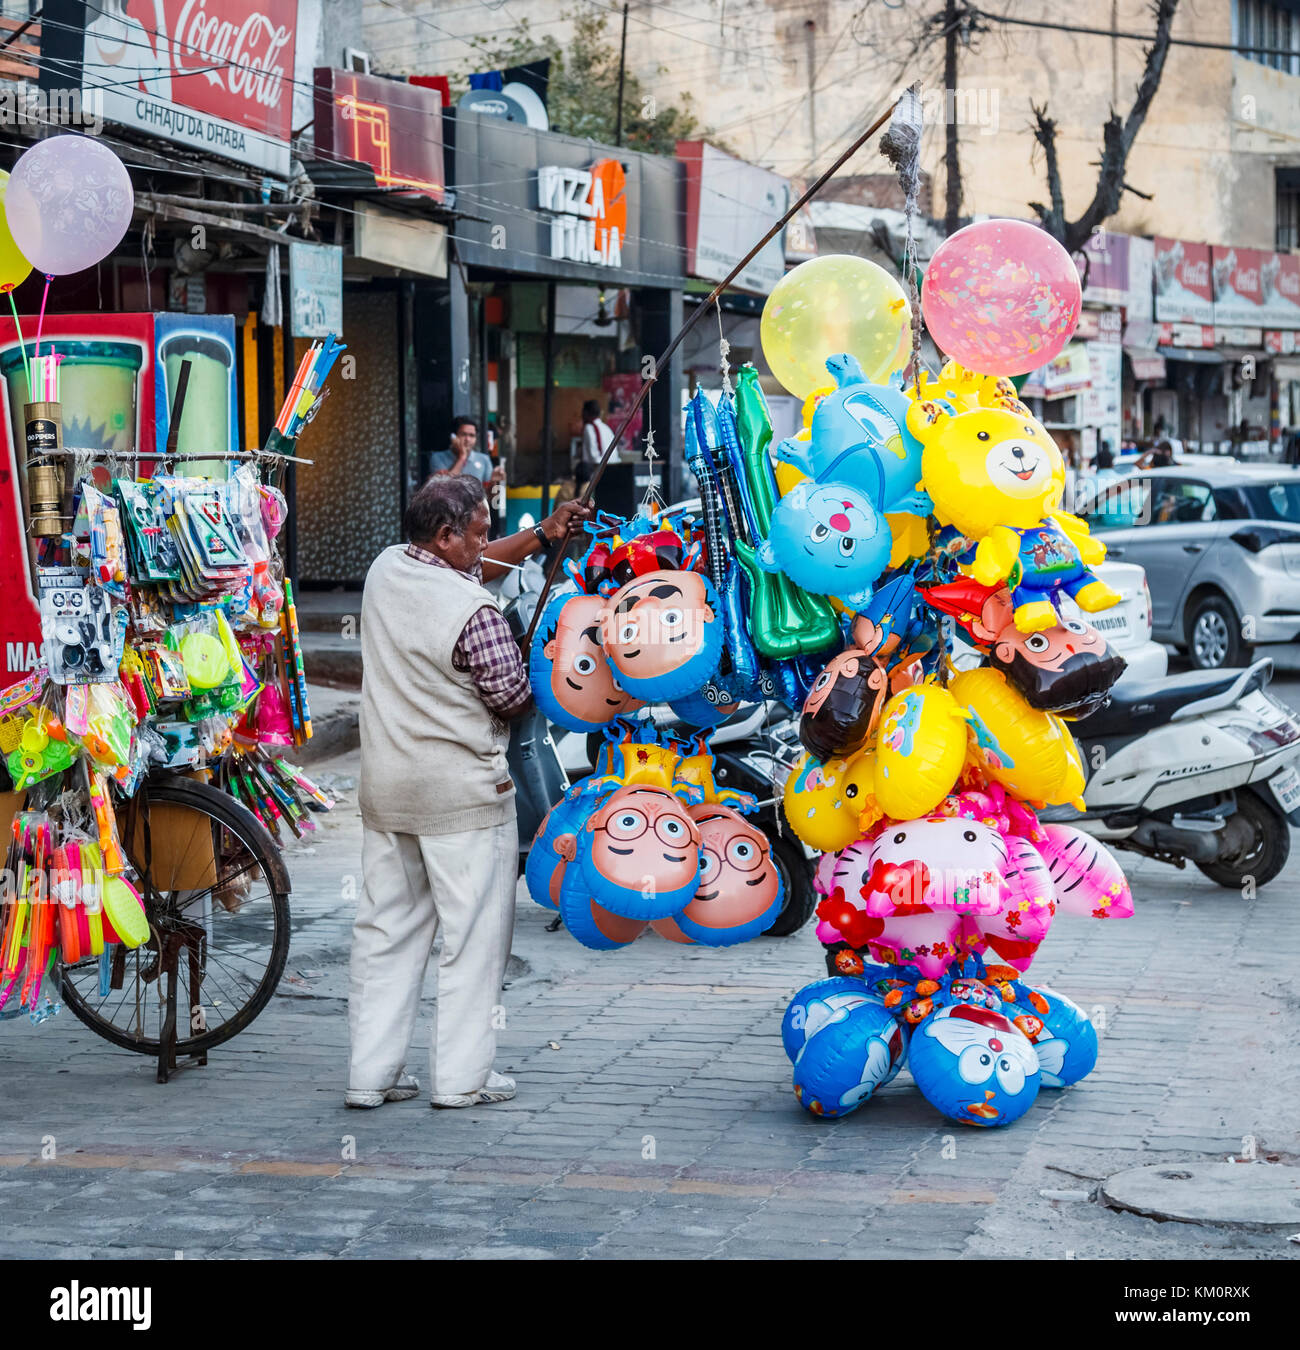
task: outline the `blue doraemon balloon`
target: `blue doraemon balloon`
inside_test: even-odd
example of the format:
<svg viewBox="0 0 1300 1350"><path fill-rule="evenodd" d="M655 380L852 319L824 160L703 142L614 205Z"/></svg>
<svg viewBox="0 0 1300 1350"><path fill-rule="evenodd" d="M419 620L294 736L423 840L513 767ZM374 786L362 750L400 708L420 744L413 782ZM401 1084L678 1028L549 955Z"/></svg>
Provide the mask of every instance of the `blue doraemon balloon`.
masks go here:
<svg viewBox="0 0 1300 1350"><path fill-rule="evenodd" d="M799 482L778 501L770 523L769 534L756 555L760 567L769 572L781 571L803 589L816 594L835 596L851 609L863 608L870 601L872 585L888 565L893 538L887 522L870 499L857 489L839 481L826 484Z"/></svg>
<svg viewBox="0 0 1300 1350"><path fill-rule="evenodd" d="M907 1033L880 1002L863 1000L810 1033L794 1064L793 1082L796 1098L809 1113L824 1117L842 1116L858 1108L901 1069L907 1051Z"/></svg>
<svg viewBox="0 0 1300 1350"><path fill-rule="evenodd" d="M798 1057L808 1039L833 1021L843 1020L848 1011L864 1002L882 1003L864 980L854 977L843 976L820 980L806 986L795 995L788 1006L783 1019L781 1033L785 1051L792 1062Z"/></svg>
<svg viewBox="0 0 1300 1350"><path fill-rule="evenodd" d="M946 1116L962 1123L984 1127L1008 1124L1023 1115L1035 1101L1041 1081L1038 1058L1030 1041L1004 1015L966 1003L941 1008L923 1021L913 1032L908 1063L914 1079L925 1098Z"/></svg>
<svg viewBox="0 0 1300 1350"><path fill-rule="evenodd" d="M1067 1086L1082 1080L1095 1066L1099 1049L1096 1029L1082 1009L1065 996L1044 987L1031 988L1017 983L1017 993L1024 991L1013 1006L1012 1021L1031 1041L1038 1059L1043 1087L1055 1088Z"/></svg>

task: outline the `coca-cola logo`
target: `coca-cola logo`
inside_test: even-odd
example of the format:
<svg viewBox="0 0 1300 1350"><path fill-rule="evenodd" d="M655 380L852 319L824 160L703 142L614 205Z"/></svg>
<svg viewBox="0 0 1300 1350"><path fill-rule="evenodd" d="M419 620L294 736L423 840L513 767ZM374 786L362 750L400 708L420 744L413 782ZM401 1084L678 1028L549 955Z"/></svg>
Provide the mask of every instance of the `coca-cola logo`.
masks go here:
<svg viewBox="0 0 1300 1350"><path fill-rule="evenodd" d="M1204 287L1209 284L1210 274L1210 269L1208 261L1197 261L1199 262L1186 261L1182 264L1181 273L1182 282L1187 287Z"/></svg>
<svg viewBox="0 0 1300 1350"><path fill-rule="evenodd" d="M1292 272L1288 271L1279 271L1276 280L1276 287L1283 294L1289 297L1300 297L1300 270Z"/></svg>
<svg viewBox="0 0 1300 1350"><path fill-rule="evenodd" d="M202 74L209 84L225 89L230 95L267 108L279 108L285 81L283 55L294 34L290 27L272 21L264 12L254 11L240 22L209 14L206 0L185 0L177 23L172 48L172 64L176 74Z"/></svg>
<svg viewBox="0 0 1300 1350"><path fill-rule="evenodd" d="M1259 288L1259 274L1257 268L1240 268L1235 274L1233 280L1234 288L1241 294L1248 294L1257 292Z"/></svg>

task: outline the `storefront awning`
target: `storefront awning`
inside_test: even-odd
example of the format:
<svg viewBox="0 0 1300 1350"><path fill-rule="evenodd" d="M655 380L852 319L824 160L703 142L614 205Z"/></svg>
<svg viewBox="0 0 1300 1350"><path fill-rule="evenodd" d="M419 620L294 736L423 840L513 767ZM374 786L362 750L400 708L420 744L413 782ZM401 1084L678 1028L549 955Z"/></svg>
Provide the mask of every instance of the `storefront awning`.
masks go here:
<svg viewBox="0 0 1300 1350"><path fill-rule="evenodd" d="M1226 358L1221 351L1210 349L1162 347L1158 347L1158 352L1167 360L1195 364L1219 365L1225 363Z"/></svg>
<svg viewBox="0 0 1300 1350"><path fill-rule="evenodd" d="M1134 379L1141 381L1163 380L1167 373L1165 356L1153 348L1124 346L1123 351L1130 361Z"/></svg>

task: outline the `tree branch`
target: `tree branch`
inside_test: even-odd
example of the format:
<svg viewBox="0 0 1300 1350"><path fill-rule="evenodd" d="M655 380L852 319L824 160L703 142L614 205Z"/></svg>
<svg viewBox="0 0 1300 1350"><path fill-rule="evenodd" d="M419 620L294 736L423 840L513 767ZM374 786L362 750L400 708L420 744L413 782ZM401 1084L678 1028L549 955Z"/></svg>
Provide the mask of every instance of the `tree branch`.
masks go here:
<svg viewBox="0 0 1300 1350"><path fill-rule="evenodd" d="M1118 211L1124 191L1130 190L1125 182L1126 159L1139 133L1160 84L1169 47L1172 24L1180 0L1156 0L1151 10L1157 24L1152 44L1147 50L1143 74L1130 110L1123 120L1113 109L1103 128L1103 144L1097 186L1092 201L1080 216L1072 222L1066 219L1056 152L1056 124L1046 116L1046 107L1033 109L1035 118L1034 136L1046 153L1048 185L1053 207L1048 212L1040 204L1030 203L1043 225L1072 255L1081 251L1099 226Z"/></svg>

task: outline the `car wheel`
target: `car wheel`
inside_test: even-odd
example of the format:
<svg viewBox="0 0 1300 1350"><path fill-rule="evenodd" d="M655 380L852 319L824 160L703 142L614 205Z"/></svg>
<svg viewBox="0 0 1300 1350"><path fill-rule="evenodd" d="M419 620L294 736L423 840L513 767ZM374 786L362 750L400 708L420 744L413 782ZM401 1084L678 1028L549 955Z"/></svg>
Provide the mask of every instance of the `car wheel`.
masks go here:
<svg viewBox="0 0 1300 1350"><path fill-rule="evenodd" d="M1241 621L1230 602L1222 595L1210 595L1199 601L1192 612L1187 624L1188 652L1192 665L1197 669L1212 670L1241 666L1247 663L1250 650L1243 641L1241 633Z"/></svg>

